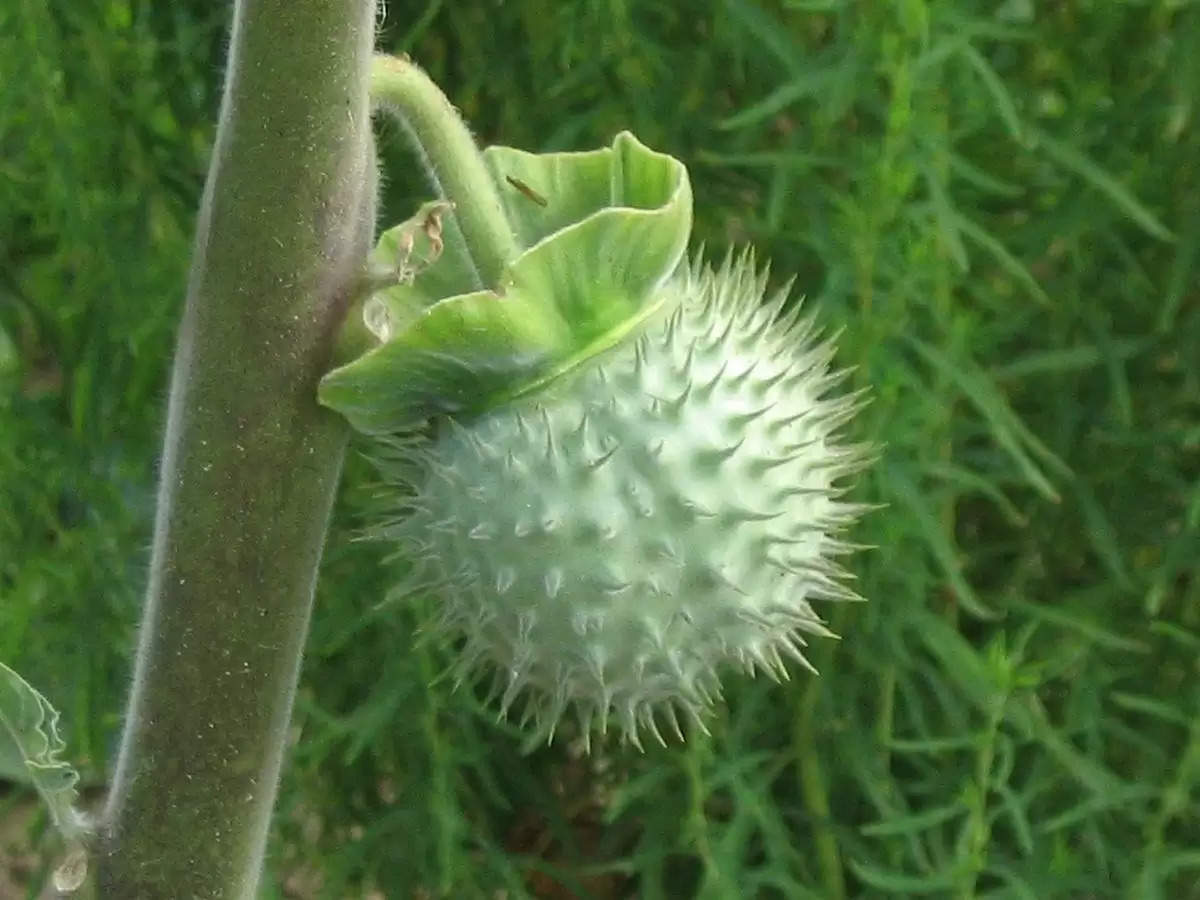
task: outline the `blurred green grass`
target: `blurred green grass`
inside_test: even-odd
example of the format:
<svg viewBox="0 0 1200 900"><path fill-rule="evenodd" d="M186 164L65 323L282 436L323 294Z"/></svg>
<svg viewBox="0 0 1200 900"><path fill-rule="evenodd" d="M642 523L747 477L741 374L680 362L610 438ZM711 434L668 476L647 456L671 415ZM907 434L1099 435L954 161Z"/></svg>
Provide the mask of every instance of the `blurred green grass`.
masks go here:
<svg viewBox="0 0 1200 900"><path fill-rule="evenodd" d="M813 647L821 678L798 673L788 685L733 679L713 737L643 755L615 746L581 759L569 741L522 756L519 736L472 696L435 681L447 650L414 643L411 607L374 608L394 574L379 547L352 541L373 499L369 466L352 458L327 554L272 857L273 896L385 896L653 898L1200 897L1200 277L1199 5L1181 0L1131 2L736 0L666 4L641 0L451 3L390 3L380 46L413 54L447 90L483 141L539 150L596 148L624 127L688 164L696 190L697 236L716 256L728 244L754 243L781 281L792 273L828 327L842 329L839 358L876 397L852 432L885 448L857 495L884 504L853 536L878 547L851 561L868 604L827 610L842 640ZM101 779L120 717L147 558L166 377L219 92L226 11L211 4L16 0L0 9L0 653L64 710L73 755ZM427 195L394 129L384 125L387 222L401 219Z"/></svg>

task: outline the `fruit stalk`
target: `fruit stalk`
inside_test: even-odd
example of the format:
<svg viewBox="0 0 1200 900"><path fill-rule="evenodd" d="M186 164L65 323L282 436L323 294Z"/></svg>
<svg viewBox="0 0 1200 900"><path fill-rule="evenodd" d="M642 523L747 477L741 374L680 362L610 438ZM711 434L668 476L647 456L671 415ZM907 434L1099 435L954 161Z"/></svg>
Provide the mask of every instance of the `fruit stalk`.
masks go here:
<svg viewBox="0 0 1200 900"><path fill-rule="evenodd" d="M241 0L236 4L225 93L197 230L194 258L171 384L150 576L131 695L112 791L103 814L98 866L101 898L253 898L257 887L325 532L348 431L344 422L315 403L315 391L369 248L374 224L374 170L368 91L374 12L371 0Z"/></svg>
<svg viewBox="0 0 1200 900"><path fill-rule="evenodd" d="M504 213L494 182L486 170L483 158L468 128L444 94L422 70L406 58L378 55L372 64L371 91L373 99L398 119L426 164L428 175L441 196L454 202L454 211L448 217L447 228L459 230L474 272L474 289L495 287L505 266L519 254L518 244Z"/></svg>

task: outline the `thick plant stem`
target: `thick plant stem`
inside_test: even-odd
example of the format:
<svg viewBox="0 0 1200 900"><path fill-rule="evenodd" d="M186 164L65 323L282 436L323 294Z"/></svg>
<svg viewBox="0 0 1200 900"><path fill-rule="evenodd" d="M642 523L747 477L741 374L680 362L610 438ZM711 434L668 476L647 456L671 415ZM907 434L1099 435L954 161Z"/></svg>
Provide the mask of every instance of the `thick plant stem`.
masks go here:
<svg viewBox="0 0 1200 900"><path fill-rule="evenodd" d="M321 551L347 434L343 420L316 405L316 384L331 354L334 335L370 247L374 222L374 180L368 88L374 17L373 0L237 0L222 113L199 221L191 277L172 379L150 578L129 708L112 791L102 818L98 865L99 896L124 900L213 898L248 900L256 894Z"/></svg>
<svg viewBox="0 0 1200 900"><path fill-rule="evenodd" d="M459 229L478 277L475 289L495 289L503 270L520 252L512 227L505 216L498 192L468 128L440 89L424 72L408 59L379 55L372 66L371 93L375 101L398 118L425 159L431 178L445 199L452 201L455 207L451 220Z"/></svg>

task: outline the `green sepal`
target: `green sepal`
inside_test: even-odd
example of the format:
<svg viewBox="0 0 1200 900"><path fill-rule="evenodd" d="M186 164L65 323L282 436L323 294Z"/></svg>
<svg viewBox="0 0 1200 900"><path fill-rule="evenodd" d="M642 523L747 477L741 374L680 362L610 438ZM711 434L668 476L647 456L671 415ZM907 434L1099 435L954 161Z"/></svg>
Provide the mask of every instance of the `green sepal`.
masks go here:
<svg viewBox="0 0 1200 900"><path fill-rule="evenodd" d="M68 841L76 840L88 830L85 816L74 807L80 774L72 767L58 758L66 747L57 730L59 714L42 695L11 669L0 662L0 778L31 784L38 792L47 806L53 823Z"/></svg>
<svg viewBox="0 0 1200 900"><path fill-rule="evenodd" d="M325 376L319 388L319 401L345 415L356 428L367 433L391 433L409 428L436 414L483 410L523 393L613 343L671 298L673 292L660 290L680 262L690 234L692 196L686 169L676 158L649 150L629 133L621 133L610 148L582 153L532 154L504 147L489 148L483 156L501 197L507 219L523 251L505 267L498 284L483 289L443 295L470 282L459 237L448 227L443 252L408 283L380 292L366 305L365 316L382 344ZM392 265L385 242L395 243L395 230L385 233L372 259L373 267Z"/></svg>

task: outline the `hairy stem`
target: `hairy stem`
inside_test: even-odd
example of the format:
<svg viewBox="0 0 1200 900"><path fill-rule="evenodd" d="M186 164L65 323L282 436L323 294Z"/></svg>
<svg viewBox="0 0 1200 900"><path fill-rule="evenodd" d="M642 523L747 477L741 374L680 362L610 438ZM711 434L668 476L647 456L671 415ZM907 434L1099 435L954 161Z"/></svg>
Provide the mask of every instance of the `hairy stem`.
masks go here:
<svg viewBox="0 0 1200 900"><path fill-rule="evenodd" d="M374 170L368 96L374 13L373 0L237 0L220 122L197 230L192 271L172 379L150 577L130 702L111 795L104 812L98 865L101 898L253 898L256 893L320 556L347 434L343 420L316 405L316 387L370 245L374 215Z"/></svg>
<svg viewBox="0 0 1200 900"><path fill-rule="evenodd" d="M424 158L432 179L444 198L453 202L454 211L447 225L459 229L478 278L474 289L494 289L505 266L518 255L519 249L512 227L506 219L499 195L469 129L437 85L418 67L408 59L381 55L376 57L372 67L371 90L372 98L401 121Z"/></svg>

